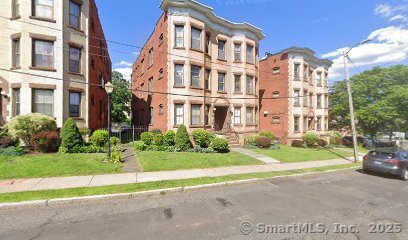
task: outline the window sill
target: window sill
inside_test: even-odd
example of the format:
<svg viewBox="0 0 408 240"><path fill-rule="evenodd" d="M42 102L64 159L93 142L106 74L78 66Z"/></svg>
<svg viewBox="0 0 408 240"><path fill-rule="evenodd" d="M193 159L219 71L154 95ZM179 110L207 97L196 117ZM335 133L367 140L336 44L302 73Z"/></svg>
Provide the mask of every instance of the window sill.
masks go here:
<svg viewBox="0 0 408 240"><path fill-rule="evenodd" d="M242 127L244 125L242 124L233 124L233 126L238 127Z"/></svg>
<svg viewBox="0 0 408 240"><path fill-rule="evenodd" d="M217 91L217 93L222 94L227 94L227 92L223 91Z"/></svg>
<svg viewBox="0 0 408 240"><path fill-rule="evenodd" d="M302 133L299 131L294 131L294 133Z"/></svg>
<svg viewBox="0 0 408 240"><path fill-rule="evenodd" d="M242 95L244 93L240 92L235 92L232 94L237 95Z"/></svg>
<svg viewBox="0 0 408 240"><path fill-rule="evenodd" d="M14 16L9 19L11 20L17 20L21 18L20 14L19 16Z"/></svg>
<svg viewBox="0 0 408 240"><path fill-rule="evenodd" d="M21 69L21 65L20 67L11 67L10 70L20 70Z"/></svg>
<svg viewBox="0 0 408 240"><path fill-rule="evenodd" d="M85 119L81 117L69 117L72 119L76 121L82 121Z"/></svg>
<svg viewBox="0 0 408 240"><path fill-rule="evenodd" d="M246 95L249 95L254 96L256 94L252 93L246 93Z"/></svg>
<svg viewBox="0 0 408 240"><path fill-rule="evenodd" d="M220 61L227 62L227 61L228 60L219 58L216 60Z"/></svg>
<svg viewBox="0 0 408 240"><path fill-rule="evenodd" d="M190 125L189 128L201 128L204 126L200 124L197 125Z"/></svg>
<svg viewBox="0 0 408 240"><path fill-rule="evenodd" d="M49 22L54 23L56 23L56 20L47 18L40 17L34 16L29 16L30 19L36 20Z"/></svg>
<svg viewBox="0 0 408 240"><path fill-rule="evenodd" d="M57 72L57 70L52 68L39 67L35 67L32 66L28 68L32 70L44 71L53 72Z"/></svg>
<svg viewBox="0 0 408 240"><path fill-rule="evenodd" d="M256 124L246 124L245 126L250 127L254 127L258 125Z"/></svg>
<svg viewBox="0 0 408 240"><path fill-rule="evenodd" d="M205 92L211 93L211 90L209 89L205 89Z"/></svg>
<svg viewBox="0 0 408 240"><path fill-rule="evenodd" d="M293 107L301 107L301 105L300 104L297 104L293 105Z"/></svg>
<svg viewBox="0 0 408 240"><path fill-rule="evenodd" d="M191 51L200 52L198 53L203 53L203 50L198 49L190 48Z"/></svg>
<svg viewBox="0 0 408 240"><path fill-rule="evenodd" d="M244 63L240 60L234 60L233 63L241 63L239 64Z"/></svg>
<svg viewBox="0 0 408 240"><path fill-rule="evenodd" d="M69 25L67 25L67 27L80 32L83 33L85 32L79 28Z"/></svg>
<svg viewBox="0 0 408 240"><path fill-rule="evenodd" d="M173 49L181 50L185 50L185 47L178 47L174 46Z"/></svg>
<svg viewBox="0 0 408 240"><path fill-rule="evenodd" d="M175 86L177 85L173 86L173 88L185 88L185 86Z"/></svg>
<svg viewBox="0 0 408 240"><path fill-rule="evenodd" d="M68 74L73 75L84 77L84 75L83 74L70 71L68 71Z"/></svg>
<svg viewBox="0 0 408 240"><path fill-rule="evenodd" d="M254 63L249 62L245 62L247 63L245 64L254 65Z"/></svg>
<svg viewBox="0 0 408 240"><path fill-rule="evenodd" d="M190 86L189 85L189 89L200 90L204 90L204 89L200 87Z"/></svg>

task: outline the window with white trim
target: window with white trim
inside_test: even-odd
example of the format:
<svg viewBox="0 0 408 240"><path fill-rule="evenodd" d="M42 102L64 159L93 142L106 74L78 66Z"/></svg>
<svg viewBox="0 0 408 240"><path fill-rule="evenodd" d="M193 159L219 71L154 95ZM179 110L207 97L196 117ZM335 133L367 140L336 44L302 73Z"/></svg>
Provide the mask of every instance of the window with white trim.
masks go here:
<svg viewBox="0 0 408 240"><path fill-rule="evenodd" d="M201 125L201 105L196 104L192 104L191 107L191 125L198 126L196 125Z"/></svg>
<svg viewBox="0 0 408 240"><path fill-rule="evenodd" d="M184 66L180 64L176 64L175 67L175 73L174 82L175 80L174 85L177 86L184 86Z"/></svg>
<svg viewBox="0 0 408 240"><path fill-rule="evenodd" d="M184 123L184 105L182 104L175 104L175 112L174 110L175 115L174 117L175 125L179 125Z"/></svg>
<svg viewBox="0 0 408 240"><path fill-rule="evenodd" d="M49 116L53 116L53 100L54 92L53 90L41 89L33 89L33 99L32 112L37 113L41 113Z"/></svg>
<svg viewBox="0 0 408 240"><path fill-rule="evenodd" d="M234 107L234 124L236 125L240 125L241 123L241 108L239 107Z"/></svg>

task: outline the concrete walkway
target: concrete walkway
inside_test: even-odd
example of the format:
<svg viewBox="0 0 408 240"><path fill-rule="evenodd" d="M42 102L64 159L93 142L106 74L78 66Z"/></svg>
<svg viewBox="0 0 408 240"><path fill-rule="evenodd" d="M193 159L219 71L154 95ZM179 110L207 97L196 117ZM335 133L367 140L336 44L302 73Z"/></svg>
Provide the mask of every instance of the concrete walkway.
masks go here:
<svg viewBox="0 0 408 240"><path fill-rule="evenodd" d="M139 172L141 167L140 167L136 158L136 154L135 153L132 145L130 144L129 144L124 147L124 165L121 172L124 173L132 173Z"/></svg>
<svg viewBox="0 0 408 240"><path fill-rule="evenodd" d="M132 173L128 173L108 175L80 176L27 179L5 180L0 180L0 193L6 193L26 191L48 190L84 187L91 187L115 185L170 180L195 178L206 177L216 177L237 174L268 172L272 172L290 170L303 169L351 163L351 161L343 159L334 159L336 160L331 160L308 162L260 165L240 166L206 169L180 170L174 171L150 172Z"/></svg>
<svg viewBox="0 0 408 240"><path fill-rule="evenodd" d="M279 163L281 162L277 160L266 156L261 154L259 154L249 149L239 148L233 148L230 150L237 152L251 157L266 163L269 164L274 164Z"/></svg>

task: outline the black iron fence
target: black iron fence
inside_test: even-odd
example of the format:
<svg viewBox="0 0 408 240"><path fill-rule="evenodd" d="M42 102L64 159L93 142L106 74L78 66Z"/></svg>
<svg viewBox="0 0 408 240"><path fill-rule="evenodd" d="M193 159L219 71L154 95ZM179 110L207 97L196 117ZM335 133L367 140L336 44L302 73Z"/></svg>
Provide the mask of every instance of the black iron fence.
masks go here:
<svg viewBox="0 0 408 240"><path fill-rule="evenodd" d="M142 133L145 132L149 131L149 130L148 126L134 126L132 127L128 126L130 127L113 128L111 131L111 135L112 137L116 137L120 139L122 144L131 143L129 142L139 141ZM107 130L105 127L104 129L100 129L103 130Z"/></svg>

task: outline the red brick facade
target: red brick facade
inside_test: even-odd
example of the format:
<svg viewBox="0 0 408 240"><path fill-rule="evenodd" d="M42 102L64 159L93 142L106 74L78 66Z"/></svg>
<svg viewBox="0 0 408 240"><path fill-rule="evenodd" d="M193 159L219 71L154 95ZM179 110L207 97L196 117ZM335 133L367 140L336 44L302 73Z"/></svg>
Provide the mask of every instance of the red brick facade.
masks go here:
<svg viewBox="0 0 408 240"><path fill-rule="evenodd" d="M275 134L278 139L282 139L283 142L286 142L287 134L289 127L289 119L288 115L289 107L289 102L287 98L282 98L270 99L276 97L289 96L289 78L287 74L289 73L289 63L287 54L280 54L272 56L260 61L260 80L259 84L260 88L260 131L269 131Z"/></svg>
<svg viewBox="0 0 408 240"><path fill-rule="evenodd" d="M111 81L111 61L109 55L107 44L101 23L98 14L98 10L94 0L90 0L89 11L89 52L88 56L89 64L89 85L88 106L89 128L93 130L100 128L105 128L107 125L107 98L106 93L102 85L102 82L106 83ZM101 85L102 86L96 86L95 84Z"/></svg>
<svg viewBox="0 0 408 240"><path fill-rule="evenodd" d="M168 105L168 95L157 93L149 93L149 82L151 80L153 92L160 92L165 93L169 91L168 84L168 59L167 55L168 47L168 27L167 14L164 12L157 23L153 32L146 43L133 67L132 80L132 124L138 126L150 126L163 131L167 131ZM153 54L153 65L150 64L150 57L151 51ZM150 114L152 114L152 122L150 122ZM150 113L150 109L154 109L152 113Z"/></svg>

